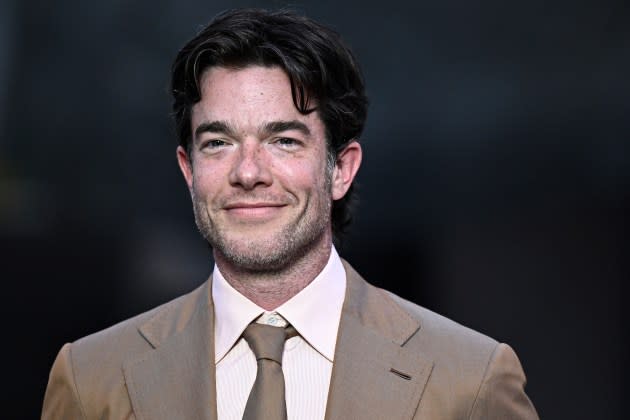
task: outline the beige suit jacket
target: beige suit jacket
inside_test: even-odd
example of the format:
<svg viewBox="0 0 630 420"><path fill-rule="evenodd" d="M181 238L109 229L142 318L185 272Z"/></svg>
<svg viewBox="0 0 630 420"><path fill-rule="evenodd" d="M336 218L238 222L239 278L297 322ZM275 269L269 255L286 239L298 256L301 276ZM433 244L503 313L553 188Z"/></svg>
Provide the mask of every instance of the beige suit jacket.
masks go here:
<svg viewBox="0 0 630 420"><path fill-rule="evenodd" d="M346 298L343 307L325 420L382 419L537 419L536 412L524 391L525 377L517 357L511 348L365 282L348 264L344 263L348 277ZM214 353L214 317L210 280L196 290L157 308L63 347L52 368L43 406L42 419L137 419L141 420L216 419Z"/></svg>

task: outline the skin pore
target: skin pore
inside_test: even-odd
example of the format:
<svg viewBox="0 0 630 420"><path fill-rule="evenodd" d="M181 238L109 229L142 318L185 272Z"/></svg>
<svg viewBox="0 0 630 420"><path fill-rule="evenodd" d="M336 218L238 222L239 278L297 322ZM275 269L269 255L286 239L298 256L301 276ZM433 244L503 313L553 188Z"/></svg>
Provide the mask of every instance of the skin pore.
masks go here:
<svg viewBox="0 0 630 420"><path fill-rule="evenodd" d="M197 225L201 233L213 248L215 261L226 280L239 292L266 310L273 310L306 287L321 271L328 260L332 244L331 213L332 201L344 197L361 163L361 148L357 142L352 142L338 154L335 165L327 164L325 128L316 111L304 116L294 107L288 76L279 68L254 65L242 68L211 67L201 77L201 100L192 107L191 124L193 136L190 155L180 146L177 151L178 162L190 191Z"/></svg>

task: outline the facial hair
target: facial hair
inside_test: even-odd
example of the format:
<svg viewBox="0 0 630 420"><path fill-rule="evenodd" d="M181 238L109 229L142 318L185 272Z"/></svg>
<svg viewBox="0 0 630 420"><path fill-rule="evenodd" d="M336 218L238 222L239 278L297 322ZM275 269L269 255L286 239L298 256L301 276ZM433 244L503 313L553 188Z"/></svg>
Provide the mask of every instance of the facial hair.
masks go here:
<svg viewBox="0 0 630 420"><path fill-rule="evenodd" d="M280 272L302 257L306 255L319 244L330 225L332 200L331 196L332 170L331 165L327 164L322 185L318 185L307 198L302 209L273 233L264 237L258 237L243 241L230 235L229 228L213 220L208 209L208 203L197 196L193 184L192 197L195 221L201 234L215 251L221 254L222 258L239 270L254 273L267 273Z"/></svg>

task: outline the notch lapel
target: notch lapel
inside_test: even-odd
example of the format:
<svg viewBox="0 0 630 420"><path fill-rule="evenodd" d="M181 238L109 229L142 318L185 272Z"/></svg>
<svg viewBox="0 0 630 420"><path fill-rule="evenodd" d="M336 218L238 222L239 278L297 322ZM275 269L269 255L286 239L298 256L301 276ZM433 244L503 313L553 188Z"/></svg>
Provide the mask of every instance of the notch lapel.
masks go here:
<svg viewBox="0 0 630 420"><path fill-rule="evenodd" d="M166 306L144 325L140 329L140 334L154 347L140 357L125 362L123 369L129 394L136 417L141 420L189 418L193 419L216 420L216 393L214 359L214 311L209 294L211 279L195 293L186 296L180 305Z"/></svg>
<svg viewBox="0 0 630 420"><path fill-rule="evenodd" d="M326 420L357 419L412 419L433 366L432 361L427 359L419 353L408 350L404 345L421 327L419 321L411 317L382 291L368 284L344 261L347 275L347 291L342 313L336 349L326 414Z"/></svg>

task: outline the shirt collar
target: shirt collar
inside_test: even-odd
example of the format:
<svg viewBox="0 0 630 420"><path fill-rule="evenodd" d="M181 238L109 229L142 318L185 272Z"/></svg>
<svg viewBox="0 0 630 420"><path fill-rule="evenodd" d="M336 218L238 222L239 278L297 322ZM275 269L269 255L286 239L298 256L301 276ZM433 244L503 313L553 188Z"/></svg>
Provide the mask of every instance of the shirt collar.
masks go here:
<svg viewBox="0 0 630 420"><path fill-rule="evenodd" d="M330 361L333 362L337 335L346 286L346 277L345 270L333 245L327 264L308 286L279 307L275 311L288 321L309 344ZM225 279L215 264L213 273L212 292L215 314L215 362L218 363L231 349L249 323L266 311L235 290Z"/></svg>

